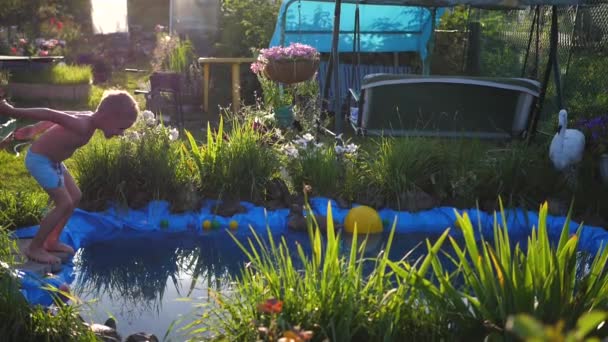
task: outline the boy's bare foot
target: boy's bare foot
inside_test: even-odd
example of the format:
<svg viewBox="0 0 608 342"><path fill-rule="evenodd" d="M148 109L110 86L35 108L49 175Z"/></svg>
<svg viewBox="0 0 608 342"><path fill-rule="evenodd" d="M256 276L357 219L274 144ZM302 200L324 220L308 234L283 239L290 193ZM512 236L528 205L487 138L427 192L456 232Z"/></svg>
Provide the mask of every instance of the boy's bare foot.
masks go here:
<svg viewBox="0 0 608 342"><path fill-rule="evenodd" d="M65 244L58 241L57 241L53 243L47 241L43 244L45 250L49 252L62 252L70 254L74 254L75 252L73 248L68 245Z"/></svg>
<svg viewBox="0 0 608 342"><path fill-rule="evenodd" d="M27 257L32 260L39 263L50 264L60 264L61 262L60 258L56 257L48 252L43 248L31 248L29 245L24 251Z"/></svg>

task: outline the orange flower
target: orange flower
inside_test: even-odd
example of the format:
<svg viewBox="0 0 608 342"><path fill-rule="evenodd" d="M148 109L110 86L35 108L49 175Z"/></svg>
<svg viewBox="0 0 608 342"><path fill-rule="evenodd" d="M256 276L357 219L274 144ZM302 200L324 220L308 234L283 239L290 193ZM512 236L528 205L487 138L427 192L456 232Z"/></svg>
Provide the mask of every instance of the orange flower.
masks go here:
<svg viewBox="0 0 608 342"><path fill-rule="evenodd" d="M289 330L283 333L283 338L279 339L279 342L304 342L310 340L313 336L312 331L299 331Z"/></svg>
<svg viewBox="0 0 608 342"><path fill-rule="evenodd" d="M270 298L272 299L267 299L265 302L258 305L258 310L264 313L272 314L277 313L281 313L282 309L283 302L278 300L274 298Z"/></svg>

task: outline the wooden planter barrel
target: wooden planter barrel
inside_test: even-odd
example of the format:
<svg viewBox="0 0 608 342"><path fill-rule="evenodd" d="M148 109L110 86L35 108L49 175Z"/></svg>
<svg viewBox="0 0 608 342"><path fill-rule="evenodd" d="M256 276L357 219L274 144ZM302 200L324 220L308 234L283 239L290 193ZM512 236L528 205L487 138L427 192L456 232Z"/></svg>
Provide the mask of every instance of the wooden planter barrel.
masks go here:
<svg viewBox="0 0 608 342"><path fill-rule="evenodd" d="M270 60L266 65L263 72L267 78L276 82L287 84L292 84L310 80L314 75L318 69L319 65L319 58L315 59L284 60Z"/></svg>
<svg viewBox="0 0 608 342"><path fill-rule="evenodd" d="M62 85L50 84L18 83L12 82L8 84L8 91L12 97L23 99L34 99L57 100L75 101L88 99L91 91L91 84Z"/></svg>

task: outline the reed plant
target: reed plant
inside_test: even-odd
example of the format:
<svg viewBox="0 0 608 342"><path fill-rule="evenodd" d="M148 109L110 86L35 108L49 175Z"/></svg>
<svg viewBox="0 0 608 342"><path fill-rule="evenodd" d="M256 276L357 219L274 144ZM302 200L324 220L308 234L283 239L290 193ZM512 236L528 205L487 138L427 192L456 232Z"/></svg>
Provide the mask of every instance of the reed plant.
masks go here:
<svg viewBox="0 0 608 342"><path fill-rule="evenodd" d="M188 158L197 165L203 194L218 197L247 200L255 202L259 201L268 182L279 173L279 161L277 152L267 144L270 138L268 134L254 129L253 122L248 119L243 121L233 120L230 130L224 132L223 117L216 132L213 131L208 123L206 144L199 146L191 133L185 132L188 139Z"/></svg>
<svg viewBox="0 0 608 342"><path fill-rule="evenodd" d="M395 280L394 274L388 268L393 229L383 252L377 259L367 259L364 255L366 247L366 238L361 241L354 233L350 246L345 246L339 233L334 230L331 208L328 204L327 229L326 235L322 236L311 216L307 217L311 250L307 252L302 244L296 244L295 249L290 247L285 239L275 240L269 228L267 238L261 237L252 230L253 237L244 243L234 239L249 261L241 276L233 279L233 291L215 294L216 306L185 328L190 329L195 339L204 335L232 341L248 341L273 337L311 335L314 342L329 339L333 341L380 341L425 339L436 340L447 337L447 326L444 322L442 311L435 308L424 306L420 293L406 281ZM371 263L374 269L368 274L364 271L365 265Z"/></svg>
<svg viewBox="0 0 608 342"><path fill-rule="evenodd" d="M467 213L457 215L456 225L465 242L460 243L450 235L450 244L456 254L451 260L457 268L456 272L448 272L439 260L436 252L443 242L432 246L427 242L428 253L414 281L427 297L437 302L452 319L455 326L464 327L476 321L478 330L484 331L486 335L504 335L506 323L512 315L528 314L546 324L554 324L562 320L566 329L572 329L580 317L593 310L605 310L608 305L608 276L605 270L605 264L608 259L608 249L604 248L591 257L583 257L578 249L581 227L574 234L570 234L570 219L567 219L557 242L551 240L547 228L547 203L541 206L537 225L532 228L524 246L517 243L513 246L501 202L501 214L495 216L492 244L487 237L478 235ZM411 266L403 262L388 262L391 268L402 279L411 279ZM462 286L458 285L456 278L462 279ZM434 283L428 280L432 277L438 280Z"/></svg>

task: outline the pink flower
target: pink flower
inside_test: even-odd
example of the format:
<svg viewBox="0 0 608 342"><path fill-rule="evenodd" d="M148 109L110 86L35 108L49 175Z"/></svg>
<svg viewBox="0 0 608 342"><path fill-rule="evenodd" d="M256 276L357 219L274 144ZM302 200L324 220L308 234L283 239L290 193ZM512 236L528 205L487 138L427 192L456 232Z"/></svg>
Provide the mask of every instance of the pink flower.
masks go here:
<svg viewBox="0 0 608 342"><path fill-rule="evenodd" d="M40 50L39 52L39 56L48 56L49 52L46 50Z"/></svg>
<svg viewBox="0 0 608 342"><path fill-rule="evenodd" d="M17 55L17 48L15 47L11 47L11 54L13 55Z"/></svg>
<svg viewBox="0 0 608 342"><path fill-rule="evenodd" d="M19 44L22 45L22 46L27 44L27 40L24 38L20 38L19 40Z"/></svg>

